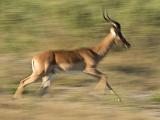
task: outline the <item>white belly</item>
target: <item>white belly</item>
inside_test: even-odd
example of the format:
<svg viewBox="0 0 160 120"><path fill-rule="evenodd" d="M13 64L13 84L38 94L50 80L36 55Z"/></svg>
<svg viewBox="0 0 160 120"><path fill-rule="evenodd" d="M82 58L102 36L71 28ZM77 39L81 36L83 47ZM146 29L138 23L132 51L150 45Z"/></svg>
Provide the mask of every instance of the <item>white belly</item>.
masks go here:
<svg viewBox="0 0 160 120"><path fill-rule="evenodd" d="M75 64L63 63L59 64L59 66L61 69L65 71L69 70L73 71L72 70L74 71L75 69L76 71L79 70L77 71L83 70L85 66L84 63L80 62Z"/></svg>

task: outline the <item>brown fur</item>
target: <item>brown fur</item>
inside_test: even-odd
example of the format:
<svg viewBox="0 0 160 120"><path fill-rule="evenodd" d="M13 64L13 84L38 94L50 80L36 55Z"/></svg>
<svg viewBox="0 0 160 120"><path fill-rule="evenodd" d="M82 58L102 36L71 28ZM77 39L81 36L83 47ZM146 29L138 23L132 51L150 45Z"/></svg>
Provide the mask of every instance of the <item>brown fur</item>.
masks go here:
<svg viewBox="0 0 160 120"><path fill-rule="evenodd" d="M14 97L16 98L21 96L22 93L25 86L31 83L35 82L39 79L43 79L42 82L42 94L46 92L43 92L49 87L51 78L51 74L56 73L58 69L59 71L76 70L81 71L85 73L100 79L100 82L97 84L96 89L100 89L105 90L106 86L115 94L117 95L119 100L120 100L120 98L117 94L112 88L108 82L107 77L104 73L101 72L96 68L98 64L105 56L108 52L113 43L116 38L111 31L102 41L95 46L90 48L82 48L74 50L69 51L65 50L61 50L53 51L52 50L41 53L33 57L32 61L32 65L33 73L28 77L23 80L21 80L19 87L18 87Z"/></svg>

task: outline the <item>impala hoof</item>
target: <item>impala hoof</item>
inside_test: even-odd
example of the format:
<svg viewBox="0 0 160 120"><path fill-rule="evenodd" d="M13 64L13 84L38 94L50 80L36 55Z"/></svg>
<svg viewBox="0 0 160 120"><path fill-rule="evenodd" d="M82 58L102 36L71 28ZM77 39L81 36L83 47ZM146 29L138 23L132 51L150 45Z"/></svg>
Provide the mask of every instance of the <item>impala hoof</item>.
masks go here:
<svg viewBox="0 0 160 120"><path fill-rule="evenodd" d="M16 93L13 97L13 99L17 99L22 98L22 95L18 95Z"/></svg>

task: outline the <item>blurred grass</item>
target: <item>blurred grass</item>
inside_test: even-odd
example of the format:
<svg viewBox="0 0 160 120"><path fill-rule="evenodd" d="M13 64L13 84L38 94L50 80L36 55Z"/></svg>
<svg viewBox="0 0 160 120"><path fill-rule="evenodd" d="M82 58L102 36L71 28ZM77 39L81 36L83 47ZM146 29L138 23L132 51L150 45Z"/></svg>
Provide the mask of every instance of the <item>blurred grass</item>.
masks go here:
<svg viewBox="0 0 160 120"><path fill-rule="evenodd" d="M73 49L75 48L92 46L105 37L108 33L110 26L103 20L101 11L102 7L105 7L112 18L120 22L122 27L122 31L126 37L127 40L132 44L132 48L130 50L126 50L114 46L107 57L100 64L99 69L109 75L109 80L112 85L124 99L125 104L118 106L114 100L113 102L114 96L106 94L106 96L100 95L84 94L92 90L97 81L91 77L80 73L64 74L66 73L54 75L55 79L51 88L50 92L53 97L54 102L58 100L62 102L59 106L68 107L65 104L76 102L76 104L81 110L84 106L80 105L84 103L93 109L91 106L100 107L99 110L112 110L109 108L103 108L104 106L115 107L117 116L125 115L133 117L121 118L124 119L146 119L145 115L149 113L157 118L157 110L159 114L160 105L159 107L160 100L159 93L160 89L159 85L160 65L159 63L160 59L159 53L160 49L159 32L160 34L160 4L159 0L120 0L122 1L116 0L112 1L108 0L83 0L79 1L71 0L34 0L30 1L26 0L0 0L0 63L0 91L2 104L7 98L5 105L7 104L9 95L14 93L20 79L22 79L31 73L31 57L38 53L50 49ZM39 83L27 87L25 91L26 96L32 96L27 101L24 106L28 106L29 103L37 106L33 102L36 98L33 97L39 89ZM50 107L55 103L50 102L53 100L48 98L44 99L48 101L51 106L45 107L45 101L40 108L38 106L34 109L58 109L58 105L54 108ZM130 113L140 110L145 111L137 117ZM10 113L12 117L16 119L23 117L28 118L29 113L24 114L20 117L15 116ZM86 113L80 110L81 113L75 112L74 117L82 115ZM103 114L97 115L95 117L103 119L107 116ZM27 109L21 108L19 112L28 111L33 107L28 107ZM109 119L118 119L110 113L106 113L111 115ZM2 113L0 118L8 119ZM95 113L91 109L91 113L87 112L90 116ZM71 118L67 110L67 115L63 114L65 116ZM39 119L38 113L36 113L36 118ZM55 87L65 87L67 87L63 89ZM5 108L0 109L1 113ZM46 116L42 114L42 118ZM62 110L66 111L63 107ZM74 109L70 109L71 112ZM118 112L119 108L121 112Z"/></svg>
<svg viewBox="0 0 160 120"><path fill-rule="evenodd" d="M160 103L160 94L155 94L152 96L152 100L157 103Z"/></svg>

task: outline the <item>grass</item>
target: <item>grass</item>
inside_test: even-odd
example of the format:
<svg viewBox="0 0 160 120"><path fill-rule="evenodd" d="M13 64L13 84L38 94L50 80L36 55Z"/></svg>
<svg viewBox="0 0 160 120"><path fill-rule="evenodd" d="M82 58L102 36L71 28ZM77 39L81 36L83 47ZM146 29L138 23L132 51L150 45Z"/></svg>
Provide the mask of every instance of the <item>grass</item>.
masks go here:
<svg viewBox="0 0 160 120"><path fill-rule="evenodd" d="M124 0L118 1L103 0L99 1L95 0L83 0L79 1L71 0L34 0L30 1L26 0L18 0L14 1L4 0L0 0L0 7L0 64L0 119L8 120L29 119L39 120L48 118L48 120L52 119L59 120L67 119L71 120L80 119L98 119L103 120L107 119L112 120L120 119L127 120L155 120L159 118L159 103L160 99L159 94L159 75L160 71L159 58L160 43L159 31L160 5L159 0L145 1L147 0L140 0L128 1ZM102 17L101 12L102 7L106 8L110 16L121 23L123 33L128 41L132 44L132 48L129 50L119 48L114 46L105 59L100 64L98 68L100 70L107 74L110 82L115 90L119 93L123 100L122 104L118 103L114 95L109 94L109 92L105 95L98 93L93 89L97 82L94 78L81 73L65 73L55 75L53 83L49 91L50 95L46 97L39 97L38 94L40 83L34 84L26 88L24 98L17 100L11 100L12 96L20 80L27 76L31 73L31 57L38 53L50 49L71 49L92 46L99 42L108 33L110 25L106 24Z"/></svg>
<svg viewBox="0 0 160 120"><path fill-rule="evenodd" d="M155 96L154 94L151 100L157 103L158 105L160 102L160 95L159 94L155 94Z"/></svg>

